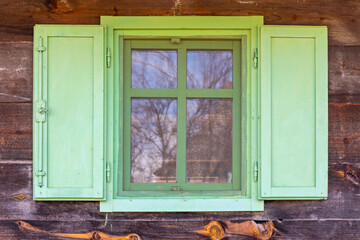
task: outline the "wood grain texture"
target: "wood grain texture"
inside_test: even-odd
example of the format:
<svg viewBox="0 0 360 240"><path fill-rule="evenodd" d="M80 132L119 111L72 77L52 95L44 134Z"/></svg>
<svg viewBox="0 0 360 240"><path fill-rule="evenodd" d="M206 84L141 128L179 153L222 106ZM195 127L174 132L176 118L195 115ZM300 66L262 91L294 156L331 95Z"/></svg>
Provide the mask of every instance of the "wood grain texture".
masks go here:
<svg viewBox="0 0 360 240"><path fill-rule="evenodd" d="M33 64L32 55L32 42L0 42L0 102L31 102L32 98L32 62Z"/></svg>
<svg viewBox="0 0 360 240"><path fill-rule="evenodd" d="M118 221L127 222L150 221L158 222L179 221L194 221L198 222L207 221L242 221L253 219L262 221L284 219L292 220L301 219L305 220L332 219L357 219L360 214L360 205L358 204L360 192L360 164L339 164L335 163L329 165L329 196L327 201L265 201L265 212L234 212L192 213L116 213L108 214L107 219L108 222ZM14 219L28 221L28 220L69 221L77 221L80 219L83 221L106 221L106 214L99 212L99 202L67 202L63 201L55 202L36 202L32 200L32 168L31 163L22 162L18 163L6 162L8 163L0 163L0 220L9 220ZM16 195L22 194L25 196L20 199Z"/></svg>
<svg viewBox="0 0 360 240"><path fill-rule="evenodd" d="M304 220L298 219L293 221L283 220L277 220L272 222L275 230L269 238L265 232L264 237L257 237L234 233L228 225L243 224L249 222L254 222L255 226L264 225L269 221L219 221L218 223L223 226L225 233L225 237L214 238L198 233L194 232L194 230L203 228L210 223L206 220L202 221L171 221L166 222L158 221L147 221L143 220L136 222L122 222L116 221L112 222L94 221L84 221L78 220L65 223L61 221L24 221L4 220L0 221L0 231L7 240L14 239L83 239L126 240L124 239L139 240L189 239L196 240L208 239L217 240L240 240L261 239L265 240L270 239L320 239L324 240L343 239L360 239L360 234L358 230L360 227L360 222L355 220ZM77 236L77 238L67 236L63 237L59 234L65 234ZM88 229L94 229L89 237ZM129 236L137 236L130 239ZM249 227L249 232L253 229ZM136 232L136 235L131 233Z"/></svg>
<svg viewBox="0 0 360 240"><path fill-rule="evenodd" d="M15 159L22 160L32 160L32 103L0 103L0 162L3 160L11 160Z"/></svg>
<svg viewBox="0 0 360 240"><path fill-rule="evenodd" d="M334 45L360 45L359 26L360 2L356 0L336 1L319 0L315 1L304 1L292 0L284 2L273 0L258 1L226 0L176 0L172 1L162 0L158 1L144 0L95 0L88 2L77 0L52 0L46 1L40 0L28 1L22 0L18 1L4 0L0 3L0 13L2 17L0 21L0 41L11 41L26 40L31 41L32 35L32 28L34 24L99 24L101 15L120 16L174 15L227 15L238 16L261 15L265 16L265 24L288 25L325 25L329 27L329 44Z"/></svg>

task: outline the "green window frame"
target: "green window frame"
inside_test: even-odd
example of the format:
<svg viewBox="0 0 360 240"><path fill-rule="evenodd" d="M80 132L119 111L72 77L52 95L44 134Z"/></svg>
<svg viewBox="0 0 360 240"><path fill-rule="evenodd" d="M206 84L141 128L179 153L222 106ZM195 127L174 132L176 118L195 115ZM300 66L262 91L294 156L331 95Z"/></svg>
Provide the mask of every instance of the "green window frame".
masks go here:
<svg viewBox="0 0 360 240"><path fill-rule="evenodd" d="M183 195L202 195L202 191L212 191L211 194L216 195L233 194L241 195L240 189L245 193L246 181L246 167L240 165L244 165L246 156L240 157L241 153L245 153L245 145L241 146L241 138L245 140L245 136L241 137L241 133L245 132L245 123L241 125L241 115L245 116L246 112L241 113L241 111L246 109L246 95L240 92L246 87L241 85L241 73L244 69L241 65L241 40L182 40L178 43L173 43L169 40L124 40L125 49L124 54L125 67L124 72L125 77L124 92L124 155L123 162L118 164L123 167L123 174L118 174L115 178L119 176L119 191L118 195L124 195L128 191L149 191L149 195L157 195L158 193L150 191L162 191L175 196L180 194L170 190L175 187L181 189ZM130 179L131 139L131 126L130 122L131 114L131 98L169 98L177 100L177 150L176 171L177 181L174 183L131 183ZM233 115L232 127L233 131L232 146L232 179L231 183L186 183L186 101L189 99L228 99L232 101L232 109ZM227 50L232 52L232 81L233 85L231 89L191 89L186 86L187 80L186 70L187 62L186 53L191 50ZM131 88L131 52L134 50L172 50L177 52L177 87L169 89L137 88ZM240 107L242 102L244 102L244 106ZM240 130L243 125L244 129Z"/></svg>
<svg viewBox="0 0 360 240"><path fill-rule="evenodd" d="M34 41L33 170L34 201L100 201L100 212L145 212L168 211L174 212L231 211L264 211L264 200L318 200L327 198L328 125L327 92L327 28L317 26L264 26L262 16L236 17L171 17L118 17L106 16L101 18L101 25L86 26L56 25L37 25L34 29ZM233 170L237 175L231 183L185 183L186 102L187 98L233 98ZM181 184L155 183L130 183L130 144L131 98L177 98L178 125L177 176ZM186 53L186 49L223 49L233 50L233 89L186 89ZM176 49L178 56L177 89L142 89L130 87L130 73L131 49Z"/></svg>
<svg viewBox="0 0 360 240"><path fill-rule="evenodd" d="M115 109L106 116L109 120L107 136L108 156L113 156L111 163L114 169L112 176L107 184L107 200L100 203L100 211L231 211L263 211L263 201L257 199L257 183L253 181L252 167L257 155L256 140L250 136L256 133L257 122L255 118L256 112L257 82L250 79L257 79L257 70L253 67L252 50L257 46L257 27L263 23L263 17L254 17L204 17L101 17L101 24L107 28L107 41L113 61L107 70L108 84L108 109ZM145 48L146 44L150 48L158 48L154 42L159 41L167 42L165 48L180 48L190 42L196 45L196 42L238 42L240 46L238 50L241 57L233 62L234 75L238 73L239 79L238 83L234 82L233 90L223 89L187 89L188 93L213 96L215 92L219 92L219 96L226 96L227 92L236 91L239 99L239 118L236 128L239 134L239 144L242 146L237 149L239 153L234 155L241 158L238 162L241 191L228 189L220 190L208 188L207 191L197 189L190 191L144 191L140 183L134 191L127 191L122 177L117 178L124 172L123 163L130 160L127 152L129 148L129 127L129 119L122 118L130 115L129 106L125 107L131 93L139 93L141 89L130 89L127 84L126 67L130 56L125 47L129 47L126 43L131 41L143 44L140 48ZM182 74L180 69L178 75L179 88L186 88L186 81L181 81ZM180 39L180 45L171 43L171 39ZM143 90L154 92L147 96L162 92L158 90ZM181 95L187 94L182 91ZM177 61L182 61L180 57ZM172 92L167 89L167 93ZM125 150L125 155L121 152ZM127 160L123 157L127 155Z"/></svg>

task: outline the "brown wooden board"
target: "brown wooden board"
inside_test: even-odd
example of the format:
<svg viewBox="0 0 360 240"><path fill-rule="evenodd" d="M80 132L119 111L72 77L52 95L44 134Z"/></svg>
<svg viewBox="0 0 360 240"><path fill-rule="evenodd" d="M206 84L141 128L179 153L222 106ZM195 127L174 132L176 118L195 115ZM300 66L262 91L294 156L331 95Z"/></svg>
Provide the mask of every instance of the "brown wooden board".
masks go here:
<svg viewBox="0 0 360 240"><path fill-rule="evenodd" d="M32 103L0 103L0 162L6 160L31 160L32 158Z"/></svg>
<svg viewBox="0 0 360 240"><path fill-rule="evenodd" d="M293 220L300 219L310 220L325 219L357 219L360 214L360 205L358 202L360 191L360 164L329 164L329 196L327 201L266 201L264 212L244 212L190 213L112 213L108 215L108 221L122 221L126 222L147 221L163 221L165 222L173 220L180 221L209 221L213 220L218 221L236 221L253 219L265 221L266 220L289 219ZM0 163L0 220L31 220L76 221L80 219L84 221L94 220L105 221L107 214L99 212L99 204L90 202L36 202L32 200L32 170L31 163L22 162L6 163Z"/></svg>
<svg viewBox="0 0 360 240"><path fill-rule="evenodd" d="M41 0L27 1L2 0L0 4L0 41L32 40L32 28L34 24L99 24L102 15L118 16L137 16L160 15L225 15L238 16L261 15L265 16L265 24L290 25L325 25L329 27L329 44L334 45L360 45L360 31L359 26L360 2L356 0L343 0L329 1L325 0L309 1L296 0L282 1L268 0L260 1L240 0L236 1L232 0L176 0L172 1L164 0L155 1L145 0L97 0L93 1L67 0L53 0L45 1Z"/></svg>
<svg viewBox="0 0 360 240"><path fill-rule="evenodd" d="M0 42L0 102L31 102L32 98L32 62L32 42Z"/></svg>
<svg viewBox="0 0 360 240"><path fill-rule="evenodd" d="M207 220L199 221L177 221L171 220L166 222L160 221L152 221L140 220L135 222L127 221L88 221L76 220L65 223L61 221L22 221L6 220L0 221L0 231L5 239L103 239L153 240L176 239L225 239L229 240L260 239L320 239L324 240L343 239L360 239L360 234L358 230L360 227L360 222L355 220L323 220L319 219L309 220L304 220L298 219L293 221L282 220L268 221L216 221L215 223ZM217 226L210 231L206 227L210 225Z"/></svg>

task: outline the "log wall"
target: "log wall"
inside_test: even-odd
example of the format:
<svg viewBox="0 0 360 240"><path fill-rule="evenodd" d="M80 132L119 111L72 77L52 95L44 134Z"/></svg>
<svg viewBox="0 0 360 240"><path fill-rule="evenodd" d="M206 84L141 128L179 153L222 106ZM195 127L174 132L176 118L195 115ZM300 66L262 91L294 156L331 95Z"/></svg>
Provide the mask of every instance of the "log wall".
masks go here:
<svg viewBox="0 0 360 240"><path fill-rule="evenodd" d="M167 0L93 0L89 1L71 0L1 0L0 5L0 239L210 239L360 239L360 29L360 0L290 0L286 1L274 0ZM101 15L127 16L164 15L224 15L235 16L265 15L265 24L288 25L327 25L329 30L329 198L325 201L265 201L265 212L187 213L115 213L107 215L99 212L99 203L83 202L32 202L32 27L36 24L99 24Z"/></svg>

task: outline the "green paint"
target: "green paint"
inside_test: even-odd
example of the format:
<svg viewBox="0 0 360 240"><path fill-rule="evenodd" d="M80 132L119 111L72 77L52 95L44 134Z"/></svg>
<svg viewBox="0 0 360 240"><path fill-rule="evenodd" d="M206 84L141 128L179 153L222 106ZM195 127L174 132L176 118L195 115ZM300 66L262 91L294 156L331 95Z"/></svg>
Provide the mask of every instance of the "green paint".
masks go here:
<svg viewBox="0 0 360 240"><path fill-rule="evenodd" d="M327 198L327 143L328 139L327 134L328 121L327 114L328 105L327 96L327 37L326 27L296 27L262 26L261 31L261 49L260 53L261 75L261 111L262 115L261 124L261 197L266 199Z"/></svg>
<svg viewBox="0 0 360 240"><path fill-rule="evenodd" d="M39 200L59 199L68 200L80 199L87 200L98 200L104 198L103 181L103 163L104 95L104 61L103 44L104 32L102 26L57 26L35 26L35 39L43 38L43 45L46 50L42 52L44 61L38 61L38 52L34 53L34 102L41 101L46 102L46 119L44 123L35 121L38 110L34 109L34 162L38 161L39 165L34 164L34 199ZM42 188L38 183L38 177L35 176L37 171L44 171L47 175L41 176L44 180Z"/></svg>
<svg viewBox="0 0 360 240"><path fill-rule="evenodd" d="M198 19L203 18L201 27L194 29L192 23L193 17L177 19L180 24L171 25L172 17L160 17L155 20L168 24L167 28L153 24L143 24L149 20L153 22L154 17L121 17L121 23L117 22L117 17L102 17L101 24L107 27L107 45L111 50L112 62L111 66L107 71L107 110L107 153L108 159L113 159L114 167L111 180L107 185L107 200L100 203L100 212L128 211L263 211L263 201L257 200L257 183L252 181L251 165L257 158L257 144L252 145L256 138L252 138L252 134L257 132L257 118L251 121L251 117L257 114L257 93L253 94L252 91L256 89L257 70L252 68L251 64L252 58L252 49L257 47L257 26L262 25L263 17L194 17ZM240 73L243 80L239 85L241 93L234 97L239 98L241 104L238 110L242 114L243 118L237 128L247 129L241 132L238 150L241 159L245 159L239 166L241 187L242 191L198 191L194 190L185 192L169 191L118 191L124 184L123 177L117 177L124 172L124 164L117 164L124 162L123 151L126 137L123 116L130 114L129 108L125 108L124 99L121 94L124 90L124 68L127 57L122 54L127 41L132 39L150 40L166 40L171 48L176 48L180 57L178 64L186 65L185 58L186 52L183 46L184 40L204 40L208 39L227 40L241 40L241 59L235 59L240 63L232 69L235 74ZM148 96L177 97L182 108L178 108L179 115L185 116L186 111L185 104L186 98L185 94L173 89L155 89L151 92L141 89L128 89L130 94L137 96ZM178 158L185 158L185 139L184 135L178 135ZM177 170L179 179L184 179L185 161L178 163ZM228 89L218 89L219 97L233 97ZM200 89L205 98L214 96L213 89ZM199 95L198 89L190 89L185 93L189 95ZM179 69L177 77L185 79L187 73ZM178 132L186 130L185 120L178 127ZM181 39L179 44L170 44L174 36ZM178 87L185 89L185 81L180 81ZM226 28L218 27L218 22L227 24ZM149 47L158 48L158 46L147 45ZM132 21L138 22L135 27ZM255 100L255 105L250 104Z"/></svg>
<svg viewBox="0 0 360 240"><path fill-rule="evenodd" d="M125 191L149 191L149 195L157 195L153 191L170 191L173 186L181 187L182 191L199 191L215 190L219 191L234 190L234 194L241 195L240 183L241 161L247 161L241 158L240 153L241 139L241 128L240 115L241 108L240 99L241 95L240 72L241 66L240 62L241 56L240 50L241 42L233 40L224 41L203 41L181 40L181 44L174 44L169 40L125 40L125 47L124 51L125 59L124 109L124 162L118 164L124 164L124 186L119 188ZM135 97L164 97L176 99L178 107L177 152L177 183L130 183L130 158L131 148L130 144L131 98ZM225 98L232 99L233 105L233 162L232 170L233 178L233 183L185 183L186 167L186 100L190 98ZM178 62L177 68L178 72L178 87L174 89L137 89L131 88L131 51L134 49L172 49L177 50L178 56L177 58ZM232 77L233 89L187 89L186 84L186 51L191 49L202 50L228 50L232 52L233 60L233 73ZM201 196L201 192L192 193L192 194ZM219 195L222 196L220 192L213 196ZM124 194L119 191L119 195Z"/></svg>

